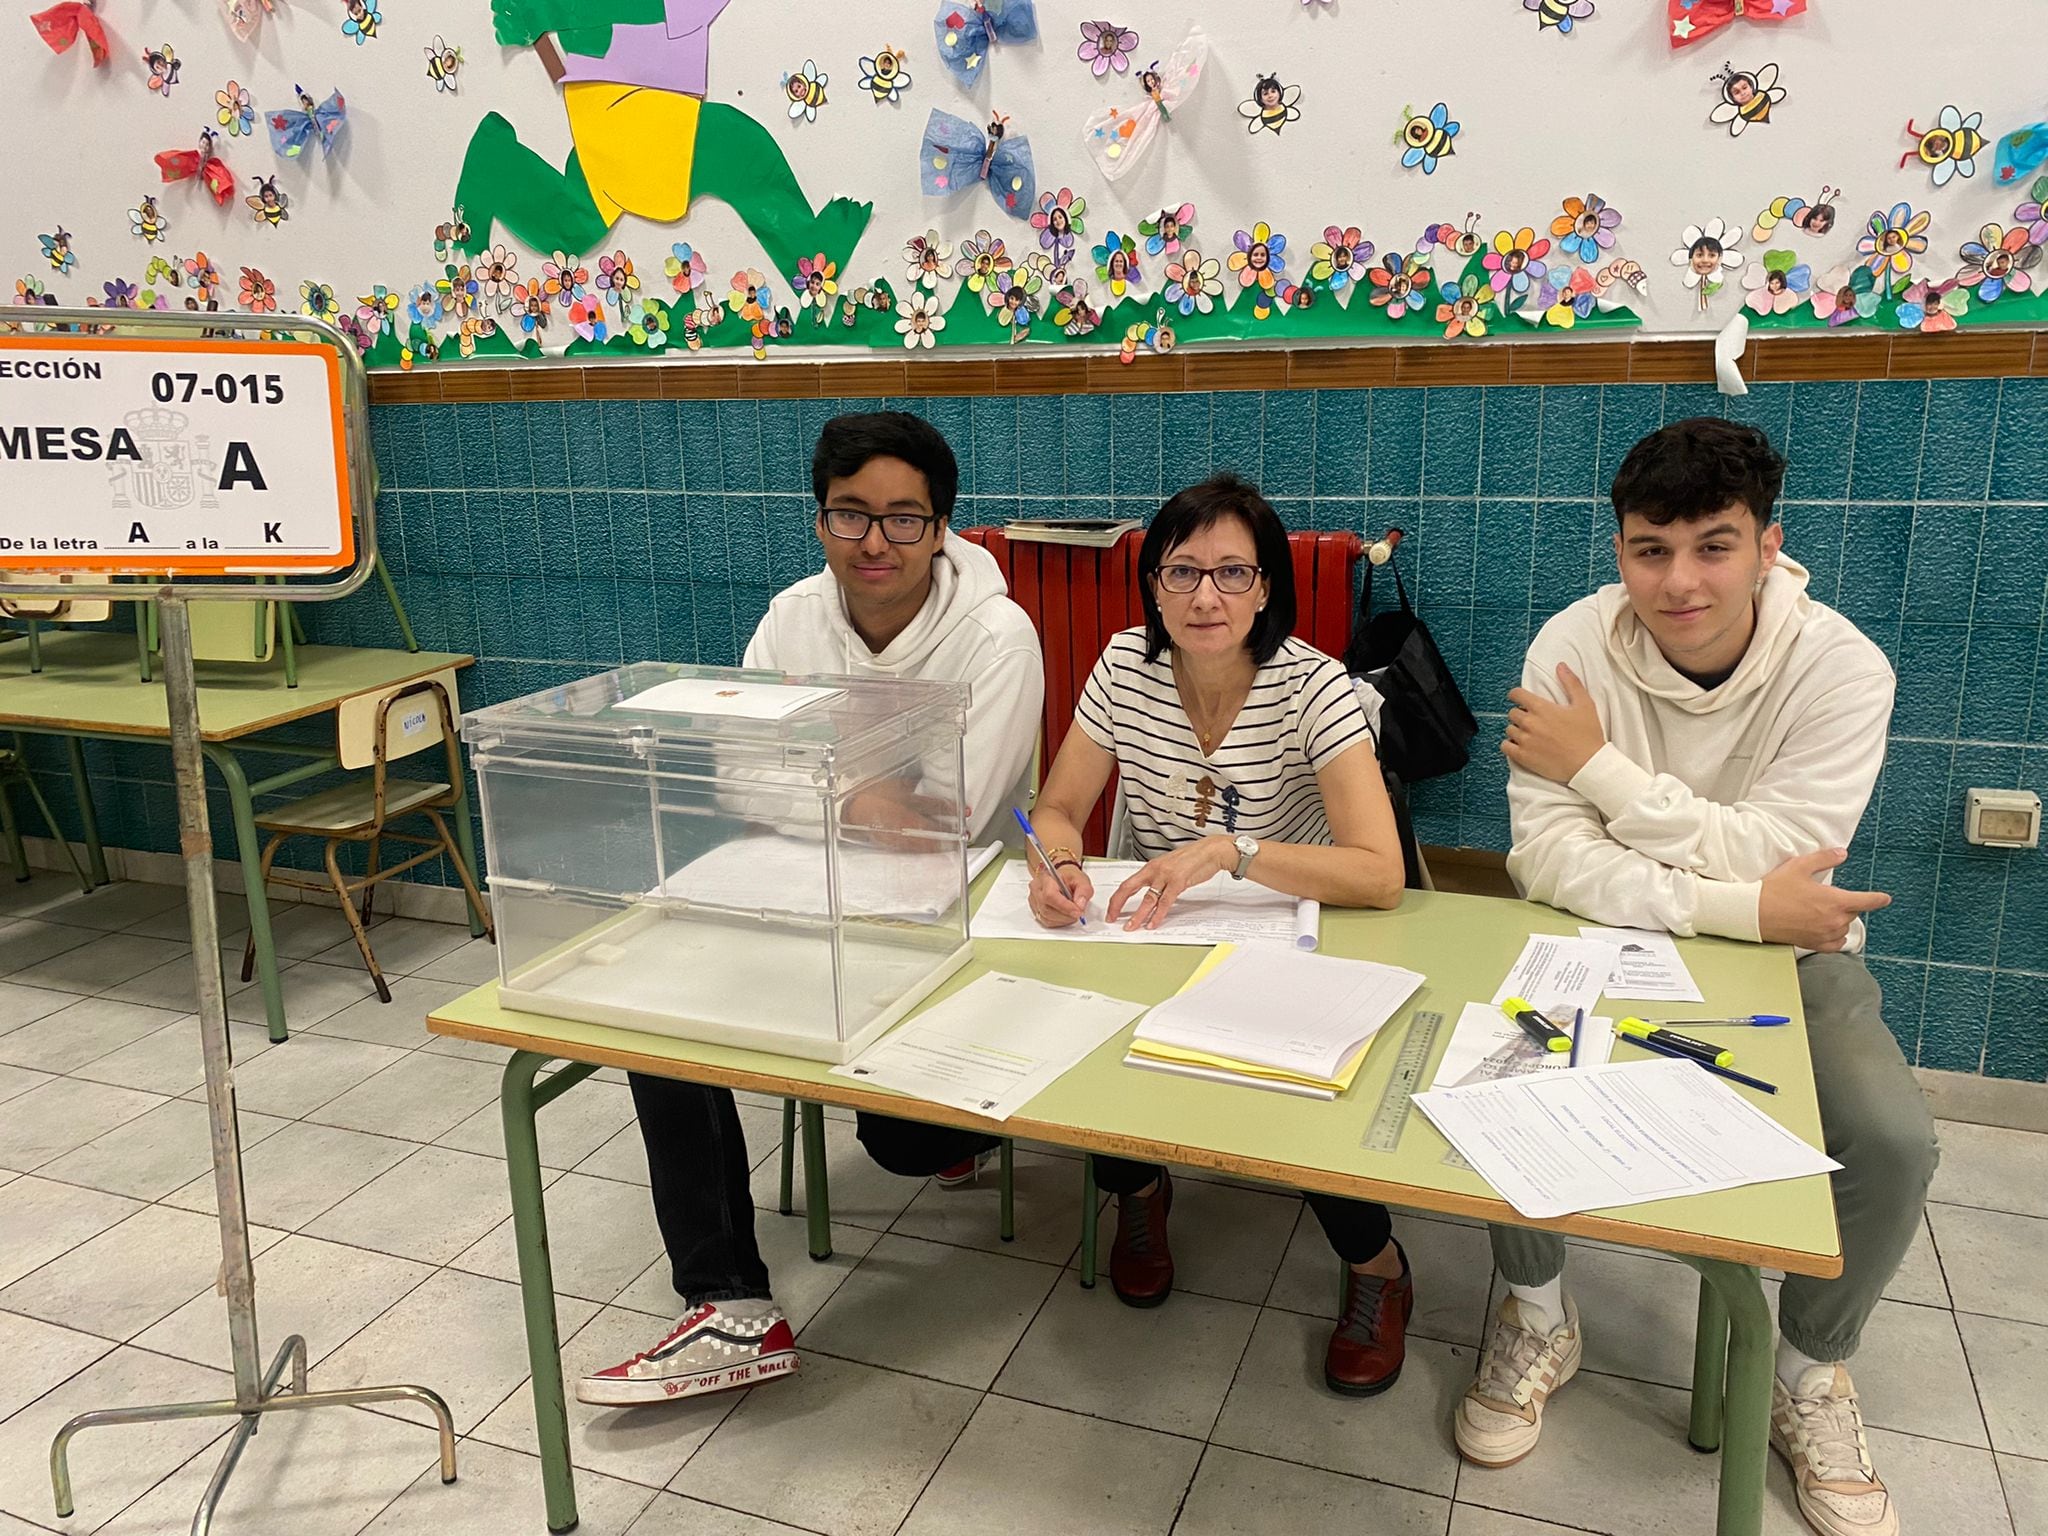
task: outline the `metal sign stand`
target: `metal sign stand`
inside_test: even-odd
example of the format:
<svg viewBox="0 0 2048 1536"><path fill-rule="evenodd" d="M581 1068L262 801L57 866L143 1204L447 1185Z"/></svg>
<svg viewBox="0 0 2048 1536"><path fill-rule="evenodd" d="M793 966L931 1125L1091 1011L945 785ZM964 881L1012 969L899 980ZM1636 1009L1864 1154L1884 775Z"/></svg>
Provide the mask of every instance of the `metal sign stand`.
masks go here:
<svg viewBox="0 0 2048 1536"><path fill-rule="evenodd" d="M427 1405L438 1423L440 1475L445 1484L456 1479L455 1433L449 1407L439 1395L422 1386L404 1385L308 1391L306 1342L298 1334L287 1338L266 1372L261 1368L255 1296L213 880L213 842L209 825L188 603L196 597L280 601L332 600L356 590L372 573L375 557L375 523L366 452L368 391L359 358L341 334L320 320L271 316L264 329L331 347L341 360L342 403L347 437L347 475L356 521L356 562L344 580L325 584L279 585L175 582L151 587L10 584L10 595L55 595L153 601L160 621L166 698L197 991L234 1382L232 1399L92 1410L70 1419L54 1437L49 1460L57 1516L68 1519L75 1511L67 1456L70 1442L81 1430L109 1425L219 1416L240 1417L192 1521L192 1536L206 1536L230 1476L266 1413L406 1400ZM104 329L195 339L223 349L238 345L216 317L175 313L42 309L35 312L36 326L73 327L79 355L90 354ZM165 353L189 369L193 353ZM116 345L135 350L132 334ZM247 565L260 570L258 554Z"/></svg>

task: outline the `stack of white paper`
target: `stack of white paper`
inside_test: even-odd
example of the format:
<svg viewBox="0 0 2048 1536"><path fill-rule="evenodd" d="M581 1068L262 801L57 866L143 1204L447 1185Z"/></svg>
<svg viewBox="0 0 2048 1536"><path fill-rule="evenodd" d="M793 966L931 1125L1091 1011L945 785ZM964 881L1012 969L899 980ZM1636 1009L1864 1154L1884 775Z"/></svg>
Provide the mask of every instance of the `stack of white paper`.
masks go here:
<svg viewBox="0 0 2048 1536"><path fill-rule="evenodd" d="M1569 1055L1544 1049L1497 1006L1481 1003L1467 1003L1434 1077L1432 1087L1449 1088L1492 1079L1568 1070L1572 1063ZM1603 1066L1610 1057L1615 1039L1610 1018L1588 1015L1577 1055L1579 1067ZM1560 1020L1560 1026L1569 1030L1572 1021Z"/></svg>
<svg viewBox="0 0 2048 1536"><path fill-rule="evenodd" d="M659 894L702 904L744 910L820 915L828 911L824 844L820 841L755 834L721 844L676 871L660 887ZM961 899L962 861L957 853L901 851L841 843L839 864L841 907L846 914L932 922ZM966 877L971 880L998 849L978 851Z"/></svg>
<svg viewBox="0 0 2048 1536"><path fill-rule="evenodd" d="M1415 1095L1413 1101L1471 1166L1522 1215L1540 1219L1826 1173L1840 1167L1691 1061L1665 1059L1487 1081Z"/></svg>
<svg viewBox="0 0 2048 1536"><path fill-rule="evenodd" d="M1661 931L1581 926L1581 937L1619 946L1619 961L1603 988L1606 996L1617 999L1701 1003L1705 998L1687 968L1673 935Z"/></svg>
<svg viewBox="0 0 2048 1536"><path fill-rule="evenodd" d="M1317 946L1320 904L1277 892L1248 880L1236 881L1220 876L1181 894L1159 929L1126 931L1121 921L1111 925L1104 916L1107 902L1121 884L1145 866L1135 861L1089 860L1086 868L1095 893L1086 911L1087 924L1048 930L1037 922L1028 905L1030 867L1024 860L1008 865L999 874L971 924L975 938L1195 945L1272 941L1311 951ZM1135 903L1127 903L1122 918L1127 921Z"/></svg>
<svg viewBox="0 0 2048 1536"><path fill-rule="evenodd" d="M667 713L714 715L765 721L779 720L819 702L843 696L844 689L762 682L752 683L706 678L675 678L621 701L618 708Z"/></svg>
<svg viewBox="0 0 2048 1536"><path fill-rule="evenodd" d="M1518 996L1561 1023L1567 1023L1578 1008L1590 1013L1621 959L1620 945L1595 939L1538 934L1529 936L1522 953L1491 1001L1497 1005Z"/></svg>

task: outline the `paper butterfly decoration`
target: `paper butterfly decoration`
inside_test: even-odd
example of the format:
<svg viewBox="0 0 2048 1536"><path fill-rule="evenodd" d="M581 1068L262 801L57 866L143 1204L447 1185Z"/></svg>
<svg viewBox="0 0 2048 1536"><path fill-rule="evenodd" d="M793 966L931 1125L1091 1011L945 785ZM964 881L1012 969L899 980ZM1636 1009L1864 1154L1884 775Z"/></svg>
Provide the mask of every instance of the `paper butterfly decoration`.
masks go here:
<svg viewBox="0 0 2048 1536"><path fill-rule="evenodd" d="M166 183L198 176L218 206L226 206L234 191L235 179L223 160L215 152L216 135L211 128L202 131L198 149L168 150L157 154L154 158Z"/></svg>
<svg viewBox="0 0 2048 1536"><path fill-rule="evenodd" d="M346 103L337 88L318 106L302 87L295 86L299 107L270 112L266 118L271 142L276 154L286 158L297 158L303 154L309 142L318 142L324 158L331 153L340 134L346 125Z"/></svg>
<svg viewBox="0 0 2048 1536"><path fill-rule="evenodd" d="M1806 12L1808 0L1667 0L1667 11L1673 48L1684 47L1740 19L1755 22L1775 22Z"/></svg>
<svg viewBox="0 0 2048 1536"><path fill-rule="evenodd" d="M1754 71L1737 71L1731 63L1713 78L1721 92L1721 98L1710 112L1710 122L1727 125L1731 136L1739 137L1751 123L1769 123L1773 107L1785 99L1788 91L1777 83L1779 68L1773 61Z"/></svg>
<svg viewBox="0 0 2048 1536"><path fill-rule="evenodd" d="M38 33L54 52L67 52L80 37L84 38L94 68L103 67L109 56L109 46L104 24L97 15L91 0L67 0L33 15L30 19Z"/></svg>
<svg viewBox="0 0 2048 1536"><path fill-rule="evenodd" d="M1038 29L1034 0L972 0L972 4L943 0L933 25L941 60L962 83L970 86L981 77L992 42L1025 42L1037 39Z"/></svg>
<svg viewBox="0 0 2048 1536"><path fill-rule="evenodd" d="M1019 219L1027 217L1036 201L1035 173L1028 139L1007 133L1007 118L994 114L987 137L966 120L936 108L931 113L920 147L920 183L925 195L949 195L980 180L1004 211Z"/></svg>
<svg viewBox="0 0 2048 1536"><path fill-rule="evenodd" d="M274 12L276 0L221 0L222 8L229 25L239 39L247 42L254 37L264 16Z"/></svg>
<svg viewBox="0 0 2048 1536"><path fill-rule="evenodd" d="M1138 72L1138 81L1146 93L1144 100L1129 108L1110 106L1093 114L1084 126L1083 143L1105 178L1114 182L1143 157L1157 137L1159 128L1191 97L1205 71L1209 45L1205 33L1196 26L1163 66L1157 62Z"/></svg>
<svg viewBox="0 0 2048 1536"><path fill-rule="evenodd" d="M1933 183L1936 187L1944 186L1958 174L1968 178L1975 174L1977 157L1987 144L1981 129L1984 114L1977 112L1965 117L1954 104L1941 108L1935 125L1923 132L1909 119L1905 132L1916 139L1916 147L1900 157L1901 169L1916 158L1930 169Z"/></svg>
<svg viewBox="0 0 2048 1536"><path fill-rule="evenodd" d="M1994 163L1996 183L2002 186L2012 184L2048 159L2048 122L2035 122L2003 135L1996 143Z"/></svg>

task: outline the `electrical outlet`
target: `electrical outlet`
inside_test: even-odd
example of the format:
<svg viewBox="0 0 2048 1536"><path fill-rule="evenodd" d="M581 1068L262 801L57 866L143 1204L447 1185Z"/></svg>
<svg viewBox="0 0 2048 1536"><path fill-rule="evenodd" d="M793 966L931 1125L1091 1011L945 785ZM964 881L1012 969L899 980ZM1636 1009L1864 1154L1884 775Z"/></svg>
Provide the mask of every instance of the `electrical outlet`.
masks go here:
<svg viewBox="0 0 2048 1536"><path fill-rule="evenodd" d="M2041 802L2039 795L2029 790L1972 788L1967 793L1965 836L1970 844L2007 848L2033 848L2039 845Z"/></svg>

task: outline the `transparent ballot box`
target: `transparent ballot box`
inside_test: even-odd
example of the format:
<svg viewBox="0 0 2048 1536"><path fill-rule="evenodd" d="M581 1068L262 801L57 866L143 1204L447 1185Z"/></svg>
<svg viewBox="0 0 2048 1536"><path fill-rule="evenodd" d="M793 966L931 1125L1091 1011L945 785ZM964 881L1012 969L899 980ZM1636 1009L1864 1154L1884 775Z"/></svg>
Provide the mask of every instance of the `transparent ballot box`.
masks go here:
<svg viewBox="0 0 2048 1536"><path fill-rule="evenodd" d="M478 781L506 1007L839 1063L852 1057L963 964L969 954L963 740L965 685L773 673L643 662L466 715L462 726Z"/></svg>

